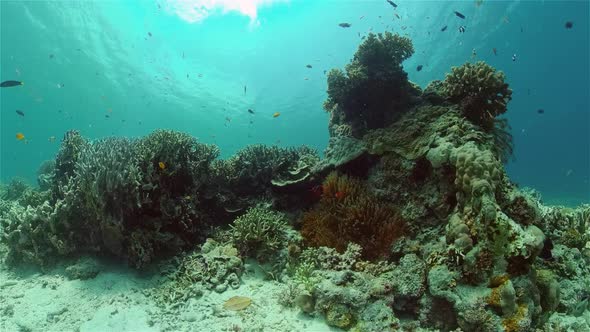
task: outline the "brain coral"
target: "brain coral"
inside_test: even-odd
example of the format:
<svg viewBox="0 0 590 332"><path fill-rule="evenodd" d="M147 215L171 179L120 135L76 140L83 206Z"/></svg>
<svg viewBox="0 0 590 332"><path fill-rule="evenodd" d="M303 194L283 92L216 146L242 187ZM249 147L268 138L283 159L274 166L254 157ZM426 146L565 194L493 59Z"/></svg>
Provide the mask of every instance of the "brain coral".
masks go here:
<svg viewBox="0 0 590 332"><path fill-rule="evenodd" d="M506 112L507 108L507 104L511 99L512 91L506 82L504 73L496 70L484 62L481 61L474 64L470 63L466 63L458 67L453 67L451 72L446 77L443 83L443 91L451 101L457 102L461 104L465 117L488 131L492 130L494 126L494 118Z"/></svg>

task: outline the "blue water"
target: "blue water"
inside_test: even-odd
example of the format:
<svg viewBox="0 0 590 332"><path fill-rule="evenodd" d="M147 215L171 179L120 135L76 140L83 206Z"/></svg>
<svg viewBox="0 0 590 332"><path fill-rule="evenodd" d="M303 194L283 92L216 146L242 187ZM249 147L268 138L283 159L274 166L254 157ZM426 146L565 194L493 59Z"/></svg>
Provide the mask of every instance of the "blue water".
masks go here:
<svg viewBox="0 0 590 332"><path fill-rule="evenodd" d="M479 5L472 1L396 1L398 8L394 9L385 1L270 1L254 0L216 1L227 5L191 16L179 5L183 2L204 2L196 1L54 1L0 1L1 80L21 80L25 86L0 89L0 180L5 181L14 176L24 177L34 184L36 169L42 161L54 158L65 130L76 129L91 139L114 135L132 137L145 135L160 127L189 132L204 142L218 144L225 158L247 144L260 143L288 146L304 144L323 150L328 140L327 115L322 109L326 86L324 71L347 64L365 33L388 30L408 35L413 39L416 52L404 65L411 80L423 87L431 80L442 79L450 67L469 61L484 60L505 73L514 92L507 116L512 126L515 145L515 160L507 165L508 174L517 184L538 189L548 203L575 204L590 201L589 1L485 1ZM452 12L459 11L467 17L463 21ZM574 22L572 30L564 27L566 20ZM352 23L349 29L338 27L341 22ZM26 139L16 140L15 134L21 132ZM466 27L465 34L458 31L460 24ZM16 113L17 108L25 113L24 118ZM417 65L425 66L419 73L415 69Z"/></svg>

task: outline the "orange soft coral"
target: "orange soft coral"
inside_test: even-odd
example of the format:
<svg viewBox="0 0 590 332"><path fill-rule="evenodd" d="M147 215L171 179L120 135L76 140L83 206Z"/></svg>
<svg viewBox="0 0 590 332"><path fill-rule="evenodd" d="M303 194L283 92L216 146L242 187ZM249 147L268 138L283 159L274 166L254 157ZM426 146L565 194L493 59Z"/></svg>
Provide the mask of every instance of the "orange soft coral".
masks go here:
<svg viewBox="0 0 590 332"><path fill-rule="evenodd" d="M357 179L332 173L324 180L322 198L318 204L311 210L304 214L303 219L302 234L307 244L313 246L323 246L332 247L343 253L349 242L358 243L363 249L363 258L370 260L378 259L387 256L393 241L400 237L403 231L403 223L398 213L388 204L379 201L367 191L362 181Z"/></svg>

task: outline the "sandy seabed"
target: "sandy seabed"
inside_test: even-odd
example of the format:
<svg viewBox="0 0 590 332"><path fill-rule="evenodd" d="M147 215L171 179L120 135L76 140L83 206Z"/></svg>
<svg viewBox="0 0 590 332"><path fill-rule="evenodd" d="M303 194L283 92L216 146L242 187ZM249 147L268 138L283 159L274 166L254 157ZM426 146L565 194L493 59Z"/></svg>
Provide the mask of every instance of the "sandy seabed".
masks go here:
<svg viewBox="0 0 590 332"><path fill-rule="evenodd" d="M205 291L202 297L190 299L178 307L170 308L160 308L142 291L152 287L157 276L143 275L136 271L111 264L103 264L101 272L95 278L84 280L69 280L64 273L64 268L60 267L43 274L37 271L11 270L0 264L0 331L5 332L39 331L50 332L76 331L85 332L126 331L278 331L340 331L326 325L322 319L305 315L297 309L286 308L278 303L278 296L285 285L280 283L266 280L253 266L247 267L239 289L230 289L220 294L213 291ZM233 296L245 296L252 299L252 305L242 311L231 311L223 308L223 303Z"/></svg>

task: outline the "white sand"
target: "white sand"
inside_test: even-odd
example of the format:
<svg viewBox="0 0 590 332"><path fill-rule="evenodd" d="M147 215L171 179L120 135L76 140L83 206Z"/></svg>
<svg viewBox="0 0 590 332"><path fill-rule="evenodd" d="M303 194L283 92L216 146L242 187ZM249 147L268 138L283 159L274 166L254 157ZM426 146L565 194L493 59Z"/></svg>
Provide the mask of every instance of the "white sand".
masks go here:
<svg viewBox="0 0 590 332"><path fill-rule="evenodd" d="M18 272L8 270L0 265L0 332L23 331L69 331L92 332L121 331L294 331L341 331L329 327L320 319L301 314L297 309L284 308L276 302L283 285L270 281L263 281L260 274L250 272L243 276L240 288L236 290L230 289L221 294L206 291L202 297L191 299L178 308L163 310L155 305L152 300L143 294L142 290L151 285L150 279L140 275L135 271L119 267L105 266L96 278L88 280L68 280L61 269L56 269L47 274ZM244 310L235 312L223 309L222 304L228 299L235 295L251 297L253 304Z"/></svg>

